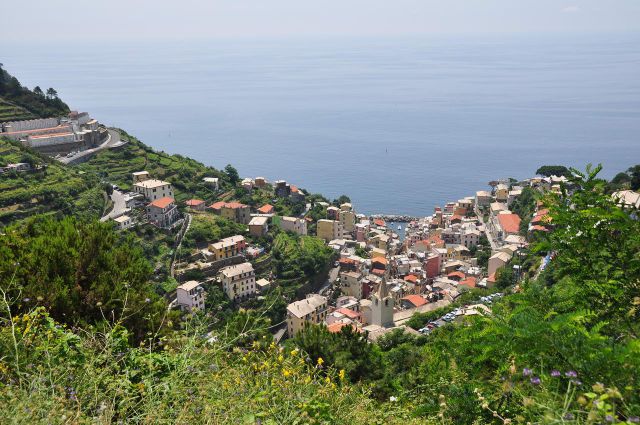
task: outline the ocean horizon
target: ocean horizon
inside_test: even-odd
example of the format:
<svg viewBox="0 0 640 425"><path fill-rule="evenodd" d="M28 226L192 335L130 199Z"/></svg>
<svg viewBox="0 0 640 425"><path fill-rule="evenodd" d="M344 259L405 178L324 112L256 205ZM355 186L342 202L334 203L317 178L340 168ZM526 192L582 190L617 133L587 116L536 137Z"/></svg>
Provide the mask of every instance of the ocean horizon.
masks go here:
<svg viewBox="0 0 640 425"><path fill-rule="evenodd" d="M587 163L602 163L607 178L637 163L640 152L640 33L607 34L368 38L250 39L170 42L33 44L0 42L0 62L26 86L54 87L71 108L86 111L106 125L120 127L156 149L188 156L221 169L230 162L245 177L266 176L269 180L284 179L312 192L335 198L343 194L350 196L357 212L425 216L438 206L488 188L487 183L500 178L530 178L541 164L560 164L584 169Z"/></svg>

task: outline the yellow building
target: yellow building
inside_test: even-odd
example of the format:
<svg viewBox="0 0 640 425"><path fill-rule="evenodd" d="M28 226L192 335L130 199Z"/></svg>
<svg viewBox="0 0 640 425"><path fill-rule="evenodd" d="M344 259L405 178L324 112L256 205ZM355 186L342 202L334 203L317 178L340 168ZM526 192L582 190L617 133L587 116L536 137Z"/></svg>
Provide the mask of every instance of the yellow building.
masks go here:
<svg viewBox="0 0 640 425"><path fill-rule="evenodd" d="M219 242L213 243L209 245L209 250L213 256L213 260L218 260L232 257L238 255L242 254L245 250L246 246L246 242L244 237L240 235L230 237L220 240Z"/></svg>
<svg viewBox="0 0 640 425"><path fill-rule="evenodd" d="M317 236L322 239L328 242L329 241L341 238L342 236L342 227L339 221L322 219L317 221Z"/></svg>

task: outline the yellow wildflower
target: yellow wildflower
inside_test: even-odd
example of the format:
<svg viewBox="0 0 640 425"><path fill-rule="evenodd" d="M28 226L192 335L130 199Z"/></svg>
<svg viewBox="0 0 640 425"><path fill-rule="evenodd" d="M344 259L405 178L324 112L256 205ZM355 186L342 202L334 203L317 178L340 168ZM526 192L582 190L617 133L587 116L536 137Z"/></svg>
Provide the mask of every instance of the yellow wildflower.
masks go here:
<svg viewBox="0 0 640 425"><path fill-rule="evenodd" d="M281 355L278 356L278 360L281 364L284 360L284 357Z"/></svg>
<svg viewBox="0 0 640 425"><path fill-rule="evenodd" d="M324 361L320 356L317 360L317 363L320 367L324 362Z"/></svg>
<svg viewBox="0 0 640 425"><path fill-rule="evenodd" d="M325 382L328 384L332 383L331 382L330 376L329 378L328 376L325 378Z"/></svg>
<svg viewBox="0 0 640 425"><path fill-rule="evenodd" d="M282 371L284 377L287 378L291 375L291 372L289 370L285 369L284 368L283 373Z"/></svg>
<svg viewBox="0 0 640 425"><path fill-rule="evenodd" d="M292 350L290 354L294 357L298 355L299 351L298 349L293 349L295 350Z"/></svg>
<svg viewBox="0 0 640 425"><path fill-rule="evenodd" d="M342 368L339 372L339 377L341 381L345 379L345 370L343 369Z"/></svg>

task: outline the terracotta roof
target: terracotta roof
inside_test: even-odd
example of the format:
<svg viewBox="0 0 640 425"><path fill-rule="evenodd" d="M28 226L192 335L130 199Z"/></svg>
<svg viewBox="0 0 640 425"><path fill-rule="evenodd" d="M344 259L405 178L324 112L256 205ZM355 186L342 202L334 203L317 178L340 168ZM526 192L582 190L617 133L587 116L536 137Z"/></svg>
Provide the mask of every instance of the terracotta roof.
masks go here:
<svg viewBox="0 0 640 425"><path fill-rule="evenodd" d="M521 219L517 214L498 214L498 220L503 231L507 233L518 233L519 231Z"/></svg>
<svg viewBox="0 0 640 425"><path fill-rule="evenodd" d="M220 209L227 204L223 201L219 201L210 205L208 208L219 210Z"/></svg>
<svg viewBox="0 0 640 425"><path fill-rule="evenodd" d="M455 271L450 273L446 276L450 279L455 278L463 279L465 278L465 274L459 271Z"/></svg>
<svg viewBox="0 0 640 425"><path fill-rule="evenodd" d="M290 185L291 192L293 193L297 193L299 191L298 187L294 185Z"/></svg>
<svg viewBox="0 0 640 425"><path fill-rule="evenodd" d="M339 261L340 264L356 264L356 261L354 259L346 258L340 258Z"/></svg>
<svg viewBox="0 0 640 425"><path fill-rule="evenodd" d="M347 323L337 322L327 326L327 330L332 333L337 333L341 331L341 329L347 326L351 326L355 331L361 332L361 330L359 329L351 323Z"/></svg>
<svg viewBox="0 0 640 425"><path fill-rule="evenodd" d="M461 216L456 214L451 217L450 221L452 221L456 220L460 221L464 218Z"/></svg>
<svg viewBox="0 0 640 425"><path fill-rule="evenodd" d="M376 226L380 226L382 227L386 226L385 222L383 220L379 219L374 219L373 222Z"/></svg>
<svg viewBox="0 0 640 425"><path fill-rule="evenodd" d="M234 201L233 202L225 203L224 207L226 208L233 209L243 208L247 207L247 205Z"/></svg>
<svg viewBox="0 0 640 425"><path fill-rule="evenodd" d="M376 257L371 260L373 264L374 263L378 263L382 264L387 265L388 262L386 258L382 257Z"/></svg>
<svg viewBox="0 0 640 425"><path fill-rule="evenodd" d="M265 204L257 210L260 213L265 214L269 214L273 212L275 207L269 204Z"/></svg>
<svg viewBox="0 0 640 425"><path fill-rule="evenodd" d="M419 280L418 279L415 275L410 274L404 277L404 279L405 281L415 283Z"/></svg>
<svg viewBox="0 0 640 425"><path fill-rule="evenodd" d="M468 287L472 288L476 287L477 279L474 277L469 277L459 282L459 285L464 285Z"/></svg>
<svg viewBox="0 0 640 425"><path fill-rule="evenodd" d="M149 206L152 206L163 209L165 208L174 202L174 198L170 197L165 197L156 200L150 203Z"/></svg>
<svg viewBox="0 0 640 425"><path fill-rule="evenodd" d="M340 308L336 310L336 311L350 318L351 319L358 319L360 315L359 314L359 313L349 309L345 308Z"/></svg>
<svg viewBox="0 0 640 425"><path fill-rule="evenodd" d="M374 269L370 272L377 275L384 275L386 271L384 270L378 269Z"/></svg>
<svg viewBox="0 0 640 425"><path fill-rule="evenodd" d="M188 206L197 206L203 204L204 202L203 200L195 199L191 199L189 200L188 200L184 203Z"/></svg>
<svg viewBox="0 0 640 425"><path fill-rule="evenodd" d="M489 278L488 276L487 282L491 283L495 283L496 281L496 273L492 273L494 274L489 275Z"/></svg>
<svg viewBox="0 0 640 425"><path fill-rule="evenodd" d="M427 304L427 302L422 296L416 295L408 295L410 296L403 297L402 300L404 300L408 301L416 307L419 307L423 305Z"/></svg>

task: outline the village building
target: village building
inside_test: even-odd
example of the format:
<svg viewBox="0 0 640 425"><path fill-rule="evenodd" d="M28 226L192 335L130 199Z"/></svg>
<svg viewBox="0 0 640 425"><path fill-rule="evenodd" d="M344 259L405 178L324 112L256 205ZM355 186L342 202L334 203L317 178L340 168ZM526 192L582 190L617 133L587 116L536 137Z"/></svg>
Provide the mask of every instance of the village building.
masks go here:
<svg viewBox="0 0 640 425"><path fill-rule="evenodd" d="M203 200L197 199L190 199L185 202L185 204L190 210L197 211L204 211L206 206L205 202Z"/></svg>
<svg viewBox="0 0 640 425"><path fill-rule="evenodd" d="M297 301L292 303L287 306L287 333L290 338L294 337L297 333L312 325L324 322L327 314L327 298L317 294L310 294L303 300Z"/></svg>
<svg viewBox="0 0 640 425"><path fill-rule="evenodd" d="M343 233L341 225L339 221L333 220L321 219L317 221L317 237L322 239L328 242L329 241L341 238Z"/></svg>
<svg viewBox="0 0 640 425"><path fill-rule="evenodd" d="M115 223L118 230L124 230L129 228L133 226L134 225L134 221L133 220L130 216L126 215L122 215L120 216L112 219Z"/></svg>
<svg viewBox="0 0 640 425"><path fill-rule="evenodd" d="M162 198L169 197L173 199L174 195L171 184L167 182L155 179L148 179L133 184L133 188L134 192L140 193L149 201L154 201Z"/></svg>
<svg viewBox="0 0 640 425"><path fill-rule="evenodd" d="M203 179L203 183L208 187L212 189L217 190L219 189L219 178L215 177L204 177Z"/></svg>
<svg viewBox="0 0 640 425"><path fill-rule="evenodd" d="M264 216L255 216L251 218L248 224L249 232L252 236L261 237L267 234L268 230L268 222L269 218Z"/></svg>
<svg viewBox="0 0 640 425"><path fill-rule="evenodd" d="M255 272L251 263L246 262L239 264L225 267L219 271L219 275L223 290L229 299L235 302L243 301L252 297L256 294Z"/></svg>
<svg viewBox="0 0 640 425"><path fill-rule="evenodd" d="M191 311L195 309L204 310L205 304L206 293L201 283L194 281L189 281L178 286L176 290L176 304L184 310Z"/></svg>
<svg viewBox="0 0 640 425"><path fill-rule="evenodd" d="M150 223L158 227L165 228L170 228L176 223L179 217L179 211L172 197L164 197L153 201L147 207L147 216Z"/></svg>
<svg viewBox="0 0 640 425"><path fill-rule="evenodd" d="M148 180L150 180L150 176L149 172L145 171L139 171L137 172L133 172L132 174L132 178L133 184L141 182Z"/></svg>
<svg viewBox="0 0 640 425"><path fill-rule="evenodd" d="M299 235L307 235L307 223L305 219L293 217L282 216L279 221L280 226L283 230L295 233Z"/></svg>
<svg viewBox="0 0 640 425"><path fill-rule="evenodd" d="M227 202L220 206L220 215L223 217L236 222L244 224L248 224L251 220L250 207L247 205L237 202ZM213 204L212 207L216 205L217 204Z"/></svg>
<svg viewBox="0 0 640 425"><path fill-rule="evenodd" d="M208 248L209 252L213 255L213 259L219 260L244 254L246 247L246 241L244 237L240 235L236 235L231 237L225 238L215 243L210 244Z"/></svg>

